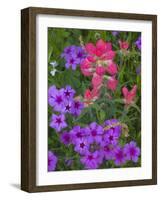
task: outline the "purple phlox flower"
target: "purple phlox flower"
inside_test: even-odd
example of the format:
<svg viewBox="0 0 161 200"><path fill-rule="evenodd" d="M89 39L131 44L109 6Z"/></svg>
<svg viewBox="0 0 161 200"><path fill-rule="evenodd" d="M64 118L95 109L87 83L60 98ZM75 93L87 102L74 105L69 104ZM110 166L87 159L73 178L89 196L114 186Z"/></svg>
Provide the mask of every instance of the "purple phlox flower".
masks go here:
<svg viewBox="0 0 161 200"><path fill-rule="evenodd" d="M90 152L86 153L80 160L82 164L83 164L86 169L97 169L101 163L101 161L100 156L98 151L96 151L92 153Z"/></svg>
<svg viewBox="0 0 161 200"><path fill-rule="evenodd" d="M72 144L71 143L71 138L72 140L71 135L69 132L65 131L60 135L60 141L66 145Z"/></svg>
<svg viewBox="0 0 161 200"><path fill-rule="evenodd" d="M79 116L80 115L83 108L84 108L84 104L80 101L78 100L74 100L72 104L72 108L71 113L75 116Z"/></svg>
<svg viewBox="0 0 161 200"><path fill-rule="evenodd" d="M119 33L119 31L112 31L112 35L115 36L117 36Z"/></svg>
<svg viewBox="0 0 161 200"><path fill-rule="evenodd" d="M69 99L73 99L73 98L75 94L75 90L70 87L72 86L67 85L64 89L63 93L64 97L65 98L69 100Z"/></svg>
<svg viewBox="0 0 161 200"><path fill-rule="evenodd" d="M105 142L104 142L102 146L102 153L105 159L108 160L113 160L114 158L114 146Z"/></svg>
<svg viewBox="0 0 161 200"><path fill-rule="evenodd" d="M64 100L64 104L63 104L61 112L64 113L71 113L72 111L72 100Z"/></svg>
<svg viewBox="0 0 161 200"><path fill-rule="evenodd" d="M71 57L72 56L70 56L66 58L66 62L65 66L68 70L71 66L72 70L76 70L77 65L79 64L77 59L75 55Z"/></svg>
<svg viewBox="0 0 161 200"><path fill-rule="evenodd" d="M119 146L117 146L114 150L114 162L116 166L119 166L125 164L126 160L126 155L124 150L125 149Z"/></svg>
<svg viewBox="0 0 161 200"><path fill-rule="evenodd" d="M78 46L76 50L76 57L78 61L78 64L80 64L85 57L86 57L85 52L82 48Z"/></svg>
<svg viewBox="0 0 161 200"><path fill-rule="evenodd" d="M141 74L141 66L138 66L136 69L136 74L139 75Z"/></svg>
<svg viewBox="0 0 161 200"><path fill-rule="evenodd" d="M90 144L89 147L89 152L92 153L97 152L98 153L98 157L97 160L98 164L101 164L103 160L104 156L103 152L102 154L103 143L102 145L103 141L94 141L92 144L91 142L88 137L88 143Z"/></svg>
<svg viewBox="0 0 161 200"><path fill-rule="evenodd" d="M88 134L88 128L81 128L80 126L77 126L73 127L73 128L70 132L72 139L72 143L75 144L76 144L77 140L78 140L84 137Z"/></svg>
<svg viewBox="0 0 161 200"><path fill-rule="evenodd" d="M70 46L66 47L61 55L61 57L65 59L66 63L65 62L65 66L67 69L72 68L74 70L76 69L77 65L79 65L81 62L85 57L85 53L83 49L79 46L71 45L73 46Z"/></svg>
<svg viewBox="0 0 161 200"><path fill-rule="evenodd" d="M133 162L137 162L138 160L139 155L140 157L140 148L136 146L136 142L132 141L131 142L127 144L124 146L124 150L126 154L126 159L128 160L132 160Z"/></svg>
<svg viewBox="0 0 161 200"><path fill-rule="evenodd" d="M101 142L102 140L103 130L102 126L98 125L96 122L92 122L89 126L90 131L90 135L89 135L88 139L90 143L97 142Z"/></svg>
<svg viewBox="0 0 161 200"><path fill-rule="evenodd" d="M141 49L141 36L139 36L137 40L136 39L135 44L140 51Z"/></svg>
<svg viewBox="0 0 161 200"><path fill-rule="evenodd" d="M53 110L59 112L64 113L68 112L69 113L74 113L75 115L79 115L81 111L82 107L82 103L78 103L80 102L74 104L75 100L74 102L73 98L75 94L75 91L72 87L68 85L64 88L59 89L59 91L54 85L50 87L48 91L48 99L49 105L53 107ZM73 104L75 107L75 109L73 109Z"/></svg>
<svg viewBox="0 0 161 200"><path fill-rule="evenodd" d="M51 99L52 97L52 102L51 100L49 101L53 103L51 104L54 108L55 111L61 112L64 104L64 98L63 94L64 90L62 87L60 90L55 90L55 91L50 98Z"/></svg>
<svg viewBox="0 0 161 200"><path fill-rule="evenodd" d="M68 56L73 54L75 49L75 46L74 45L70 45L72 46L65 47L63 53L61 55L62 59L63 58L69 57Z"/></svg>
<svg viewBox="0 0 161 200"><path fill-rule="evenodd" d="M75 145L74 150L80 154L83 155L87 153L89 148L89 144L86 138L79 138L81 139L77 139Z"/></svg>
<svg viewBox="0 0 161 200"><path fill-rule="evenodd" d="M99 153L98 154L97 161L99 165L101 165L103 161L104 157L103 153L102 155L102 150L99 150L95 152Z"/></svg>
<svg viewBox="0 0 161 200"><path fill-rule="evenodd" d="M112 131L118 134L118 138L121 134L122 130L121 125L120 125L118 120L116 119L109 119L111 120L106 120L104 123L104 127L107 127L105 126L111 127L110 130L114 130Z"/></svg>
<svg viewBox="0 0 161 200"><path fill-rule="evenodd" d="M52 151L48 151L48 171L54 171L55 170L58 159L57 158Z"/></svg>
<svg viewBox="0 0 161 200"><path fill-rule="evenodd" d="M67 124L65 120L65 115L63 114L58 115L54 114L53 114L51 119L50 126L50 127L54 128L57 132L60 132L63 128L67 127Z"/></svg>
<svg viewBox="0 0 161 200"><path fill-rule="evenodd" d="M110 129L105 131L104 132L104 141L105 141L109 144L115 145L119 142L118 141L120 134L117 130L116 128L116 130L113 128Z"/></svg>
<svg viewBox="0 0 161 200"><path fill-rule="evenodd" d="M54 100L55 95L58 91L55 86L55 85L51 86L50 86L48 90L48 99L49 105L53 107L54 106L55 98Z"/></svg>

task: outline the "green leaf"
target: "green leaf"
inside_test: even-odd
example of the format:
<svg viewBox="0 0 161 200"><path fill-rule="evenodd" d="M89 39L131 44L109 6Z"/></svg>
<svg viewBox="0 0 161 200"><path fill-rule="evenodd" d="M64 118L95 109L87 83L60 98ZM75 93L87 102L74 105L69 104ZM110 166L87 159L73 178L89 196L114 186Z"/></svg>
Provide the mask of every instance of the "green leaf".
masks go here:
<svg viewBox="0 0 161 200"><path fill-rule="evenodd" d="M132 104L131 107L134 107L140 114L141 112L141 111L139 107L135 104Z"/></svg>
<svg viewBox="0 0 161 200"><path fill-rule="evenodd" d="M99 114L100 118L100 121L101 123L104 122L106 115L104 111L102 110L100 110Z"/></svg>

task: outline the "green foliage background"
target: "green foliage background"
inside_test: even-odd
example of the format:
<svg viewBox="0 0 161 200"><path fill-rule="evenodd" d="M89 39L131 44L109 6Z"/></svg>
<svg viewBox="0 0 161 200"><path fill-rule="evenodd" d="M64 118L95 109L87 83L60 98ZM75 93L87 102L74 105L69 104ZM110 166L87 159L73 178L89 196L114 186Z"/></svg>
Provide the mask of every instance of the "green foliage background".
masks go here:
<svg viewBox="0 0 161 200"><path fill-rule="evenodd" d="M106 95L105 96L107 88L102 88L101 97L92 105L84 109L80 116L78 118L74 118L69 115L66 117L69 126L65 130L70 130L73 126L78 125L83 127L94 121L101 124L108 119L115 118L127 125L129 130L129 137L122 136L120 143L123 145L132 140L136 141L138 146L141 148L141 75L136 75L136 69L141 63L141 52L136 48L135 42L141 33L135 32L120 32L118 36L113 36L111 31L69 29L59 28L48 28L48 86L55 85L58 89L69 85L76 90L77 96L83 96L86 89L91 87L91 78L83 76L79 67L74 71L70 69L66 71L65 62L60 56L66 46L75 45L80 46L80 37L84 44L91 42L95 44L97 40L101 38L105 41L111 42L113 46L113 50L117 53L114 61L118 64L118 74L117 78L119 82L116 92L107 91L112 97L111 101ZM56 133L54 129L48 127L48 149L53 151L59 158L56 170L76 170L83 169L83 167L79 161L79 155L74 152L72 145L68 147L60 143L59 136L60 133ZM135 103L127 109L123 103L121 89L123 86L127 86L130 90L136 83L137 87L137 94ZM120 51L118 40L127 41L130 45L128 54L125 54ZM54 61L58 63L56 75L52 77L51 73L52 67L50 63ZM136 167L141 165L141 158L139 158L139 162L135 164L131 162L127 162L123 167ZM108 168L115 167L112 162L106 162L100 168ZM48 108L48 119L50 122L52 111L50 105ZM65 163L72 158L72 164L69 166Z"/></svg>

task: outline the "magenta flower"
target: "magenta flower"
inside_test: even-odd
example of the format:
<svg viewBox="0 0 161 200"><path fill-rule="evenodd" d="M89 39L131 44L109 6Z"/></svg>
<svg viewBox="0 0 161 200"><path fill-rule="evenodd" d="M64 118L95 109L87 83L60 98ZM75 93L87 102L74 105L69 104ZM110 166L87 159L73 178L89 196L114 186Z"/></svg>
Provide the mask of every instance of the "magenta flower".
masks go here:
<svg viewBox="0 0 161 200"><path fill-rule="evenodd" d="M71 143L71 134L66 131L64 131L60 136L60 141L66 145L72 144Z"/></svg>
<svg viewBox="0 0 161 200"><path fill-rule="evenodd" d="M92 153L90 152L89 152L83 156L80 160L82 164L83 164L86 169L97 169L99 166L101 162L101 160L99 156L99 152L97 151L96 151Z"/></svg>
<svg viewBox="0 0 161 200"><path fill-rule="evenodd" d="M101 39L100 39L96 42L96 46L92 43L87 43L85 46L85 50L87 54L86 58L81 62L81 70L83 75L86 76L92 76L94 73L101 76L105 74L105 70L104 68L110 63L111 63L114 58L116 53L112 50L112 45L110 42L106 42ZM97 77L95 78L97 79ZM97 80L95 81L97 82ZM94 80L93 82L95 82Z"/></svg>
<svg viewBox="0 0 161 200"><path fill-rule="evenodd" d="M96 45L95 45L92 43L88 43L85 45L85 49L88 54L93 57L94 56L96 56L100 58L100 59L107 60L105 59L110 60L111 60L115 57L115 53L112 49L112 44L110 42L106 42L101 39L99 39L96 43Z"/></svg>
<svg viewBox="0 0 161 200"><path fill-rule="evenodd" d="M120 49L125 50L127 50L129 47L129 43L126 41L119 41Z"/></svg>
<svg viewBox="0 0 161 200"><path fill-rule="evenodd" d="M118 84L118 80L114 78L116 77L115 76L111 77L113 76L109 77L109 78L107 82L107 88L111 90L111 91L115 91L116 89Z"/></svg>
<svg viewBox="0 0 161 200"><path fill-rule="evenodd" d="M119 166L125 164L126 160L126 155L124 151L124 148L123 148L119 146L117 146L114 150L114 162L116 166Z"/></svg>
<svg viewBox="0 0 161 200"><path fill-rule="evenodd" d="M54 171L55 170L58 159L57 158L52 151L48 151L48 171Z"/></svg>
<svg viewBox="0 0 161 200"><path fill-rule="evenodd" d="M80 66L82 74L85 76L92 76L93 74L93 65L92 67L93 62L86 58L81 62L81 66Z"/></svg>
<svg viewBox="0 0 161 200"><path fill-rule="evenodd" d="M117 66L113 61L111 64L107 66L106 70L109 74L113 76L114 75L116 75L118 71Z"/></svg>
<svg viewBox="0 0 161 200"><path fill-rule="evenodd" d="M134 103L134 100L136 95L137 89L137 85L134 85L132 89L131 90L130 92L127 88L127 87L124 86L122 89L123 97L124 95L124 101L126 105L129 105Z"/></svg>
<svg viewBox="0 0 161 200"><path fill-rule="evenodd" d="M77 140L76 141L74 150L80 154L83 155L87 153L89 148L89 144L86 138L81 138Z"/></svg>
<svg viewBox="0 0 161 200"><path fill-rule="evenodd" d="M73 101L72 105L71 112L73 115L78 116L80 115L83 108L84 108L84 104L81 102L77 100Z"/></svg>
<svg viewBox="0 0 161 200"><path fill-rule="evenodd" d="M106 71L105 67L99 66L97 66L96 69L96 74L100 76L103 76L106 72Z"/></svg>
<svg viewBox="0 0 161 200"><path fill-rule="evenodd" d="M99 88L102 84L103 80L103 76L101 76L96 73L94 73L92 79L92 84L93 88Z"/></svg>
<svg viewBox="0 0 161 200"><path fill-rule="evenodd" d="M85 90L84 97L84 106L87 107L91 104L93 104L93 103L97 98L98 100L99 94L99 92L97 88L93 88L92 90L88 89Z"/></svg>
<svg viewBox="0 0 161 200"><path fill-rule="evenodd" d="M126 153L126 158L127 160L131 160L136 163L138 160L139 155L140 157L140 148L136 146L136 142L132 141L130 143L125 145L124 150Z"/></svg>
<svg viewBox="0 0 161 200"><path fill-rule="evenodd" d="M63 128L67 127L67 124L65 120L65 115L63 114L58 115L54 114L53 114L51 119L50 126L50 127L54 128L57 132L60 132Z"/></svg>

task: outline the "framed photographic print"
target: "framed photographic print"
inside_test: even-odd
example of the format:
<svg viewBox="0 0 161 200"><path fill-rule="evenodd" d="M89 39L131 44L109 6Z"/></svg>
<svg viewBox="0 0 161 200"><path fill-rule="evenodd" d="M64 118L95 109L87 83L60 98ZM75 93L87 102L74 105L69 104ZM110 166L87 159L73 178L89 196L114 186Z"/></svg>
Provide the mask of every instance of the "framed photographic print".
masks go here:
<svg viewBox="0 0 161 200"><path fill-rule="evenodd" d="M21 95L22 99L21 159L21 189L30 192L37 192L63 190L144 185L157 184L157 15L152 15L72 10L45 8L30 8L21 10L21 62L22 72Z"/></svg>

